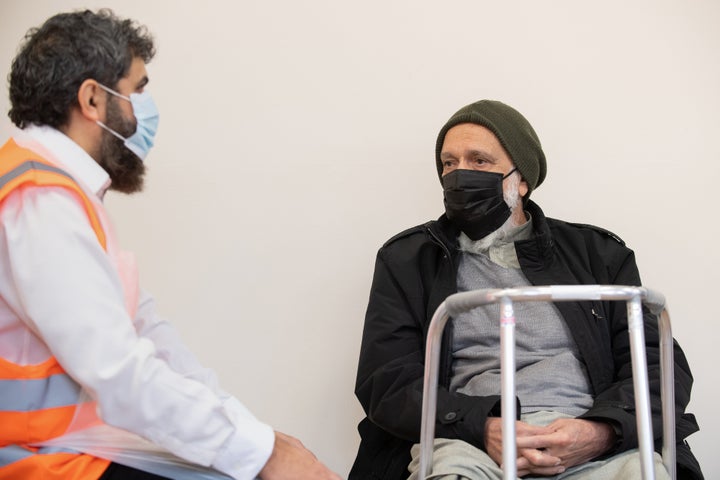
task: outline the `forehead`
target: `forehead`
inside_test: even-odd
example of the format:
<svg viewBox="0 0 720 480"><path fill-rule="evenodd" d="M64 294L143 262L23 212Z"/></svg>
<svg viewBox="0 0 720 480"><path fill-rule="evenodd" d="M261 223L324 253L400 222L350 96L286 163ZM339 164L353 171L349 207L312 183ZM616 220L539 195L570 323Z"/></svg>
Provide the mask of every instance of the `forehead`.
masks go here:
<svg viewBox="0 0 720 480"><path fill-rule="evenodd" d="M134 57L131 63L130 68L128 72L127 78L131 80L138 80L147 77L147 73L146 66L145 62L139 57Z"/></svg>
<svg viewBox="0 0 720 480"><path fill-rule="evenodd" d="M469 123L464 123L455 126L448 130L446 134L440 156L442 158L457 158L481 155L484 157L493 159L500 164L512 164L511 158L494 133L486 127L480 125Z"/></svg>
<svg viewBox="0 0 720 480"><path fill-rule="evenodd" d="M502 149L500 142L492 131L485 127L480 125L469 123L463 123L450 128L446 133L443 145L443 152L445 148L472 147L476 148L481 146L491 150Z"/></svg>

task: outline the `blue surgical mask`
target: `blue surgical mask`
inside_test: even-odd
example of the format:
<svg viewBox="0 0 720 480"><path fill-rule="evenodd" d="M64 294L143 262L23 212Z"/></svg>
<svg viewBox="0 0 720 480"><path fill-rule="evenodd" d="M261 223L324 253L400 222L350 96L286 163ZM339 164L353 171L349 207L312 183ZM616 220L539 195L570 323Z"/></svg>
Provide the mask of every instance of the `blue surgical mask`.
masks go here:
<svg viewBox="0 0 720 480"><path fill-rule="evenodd" d="M157 131L159 120L159 112L149 92L137 93L132 93L129 97L121 94L99 83L98 84L101 88L110 93L131 103L137 126L134 134L126 138L121 135L98 120L97 124L115 136L124 141L124 145L144 161L149 151L154 144L154 138Z"/></svg>

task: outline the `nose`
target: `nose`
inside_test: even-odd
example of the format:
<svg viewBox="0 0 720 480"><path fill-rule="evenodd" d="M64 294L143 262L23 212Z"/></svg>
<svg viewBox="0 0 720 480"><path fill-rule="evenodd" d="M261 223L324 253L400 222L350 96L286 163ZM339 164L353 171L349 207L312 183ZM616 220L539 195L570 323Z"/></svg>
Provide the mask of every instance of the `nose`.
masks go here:
<svg viewBox="0 0 720 480"><path fill-rule="evenodd" d="M467 158L463 156L463 157L460 158L456 167L456 169L467 170L472 169L472 166L470 162Z"/></svg>

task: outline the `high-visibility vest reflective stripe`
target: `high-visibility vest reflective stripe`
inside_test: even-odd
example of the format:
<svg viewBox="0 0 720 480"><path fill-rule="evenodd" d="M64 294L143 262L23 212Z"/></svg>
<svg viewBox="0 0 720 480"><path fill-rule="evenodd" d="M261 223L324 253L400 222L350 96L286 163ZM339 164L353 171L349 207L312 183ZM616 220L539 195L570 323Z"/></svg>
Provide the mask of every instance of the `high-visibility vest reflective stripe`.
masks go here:
<svg viewBox="0 0 720 480"><path fill-rule="evenodd" d="M46 454L51 453L75 453L75 452L61 448L47 447L43 447L35 450L15 445L11 445L2 449L4 452L4 456L2 460L0 460L0 466L4 466L10 463L30 457L37 453L42 453Z"/></svg>
<svg viewBox="0 0 720 480"><path fill-rule="evenodd" d="M15 411L30 411L61 407L75 404L79 399L80 390L78 385L65 374L55 374L41 379L12 379L6 380L0 379L0 409ZM36 399L40 401L32 401L28 398Z"/></svg>
<svg viewBox="0 0 720 480"><path fill-rule="evenodd" d="M67 429L74 417L80 394L80 386L65 373L53 356L41 364L24 366L17 365L0 358L0 424L2 428L0 435L0 445L17 444L32 444L62 435Z"/></svg>
<svg viewBox="0 0 720 480"><path fill-rule="evenodd" d="M0 479L15 480L35 479L50 480L97 480L107 468L109 462L92 456L51 448L33 449L12 445L0 449Z"/></svg>
<svg viewBox="0 0 720 480"><path fill-rule="evenodd" d="M33 448L29 446L64 434L73 420L78 423L77 415L84 410L79 409L81 388L62 368L55 358L51 357L43 363L32 365L18 365L0 358L0 480L11 479L74 480L97 480L107 468L109 461L81 453L49 448ZM20 147L11 139L0 150L0 209L4 199L13 191L24 186L63 187L73 192L84 209L100 244L106 249L106 235L93 204L70 175L42 158L35 152ZM98 421L94 414L87 422Z"/></svg>

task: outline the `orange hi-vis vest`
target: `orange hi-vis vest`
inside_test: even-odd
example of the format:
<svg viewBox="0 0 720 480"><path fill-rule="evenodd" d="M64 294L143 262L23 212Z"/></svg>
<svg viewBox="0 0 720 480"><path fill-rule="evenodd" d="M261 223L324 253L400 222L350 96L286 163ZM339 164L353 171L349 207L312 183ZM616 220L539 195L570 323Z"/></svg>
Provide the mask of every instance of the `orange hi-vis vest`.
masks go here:
<svg viewBox="0 0 720 480"><path fill-rule="evenodd" d="M94 415L94 405L81 404L81 387L63 369L53 356L40 364L22 365L12 363L0 357L0 480L11 479L72 480L96 480L103 474L110 462L90 455L58 448L33 446L66 433L71 424L78 425L78 413L92 412L89 420L83 421L86 425L101 421ZM71 176L35 152L21 147L12 138L0 150L0 209L4 200L11 192L24 187L63 187L74 193L87 214L89 222L103 248L107 250L107 234L101 221L101 216L90 199Z"/></svg>

